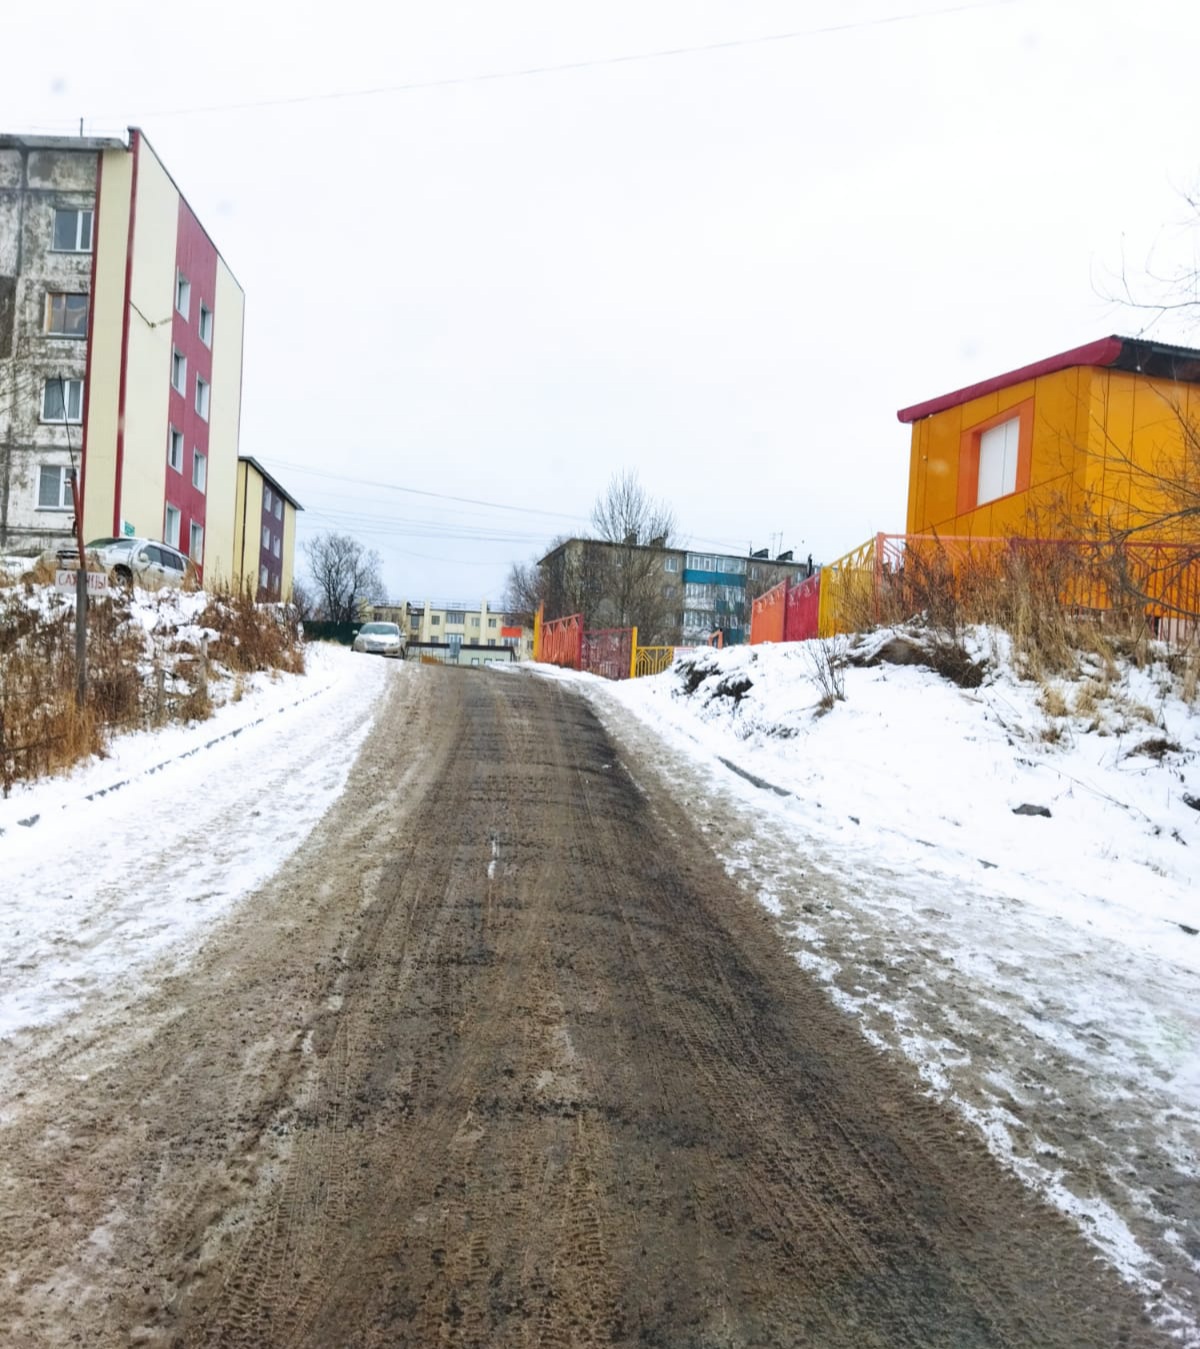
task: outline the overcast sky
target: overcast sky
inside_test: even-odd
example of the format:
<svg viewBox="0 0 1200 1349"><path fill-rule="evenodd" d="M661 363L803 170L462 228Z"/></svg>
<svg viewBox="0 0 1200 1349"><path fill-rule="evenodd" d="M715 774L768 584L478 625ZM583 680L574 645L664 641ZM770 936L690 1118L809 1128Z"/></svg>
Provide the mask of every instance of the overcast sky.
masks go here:
<svg viewBox="0 0 1200 1349"><path fill-rule="evenodd" d="M260 459L306 507L301 531L345 529L379 550L393 598L499 599L510 562L536 555L555 534L583 531L593 499L625 467L674 508L683 540L734 551L771 545L828 561L880 530L904 530L908 440L896 409L1111 332L1139 332L1147 318L1110 302L1123 261L1132 276L1188 264L1197 244L1183 196L1200 182L1200 4L1195 0L983 0L957 7L931 0L604 0L457 0L270 4L212 0L200 12L154 3L57 2L52 43L38 6L6 12L0 130L106 133L141 125L248 293L241 450ZM1200 332L1159 325L1154 334L1200 344ZM468 497L496 506L463 506L421 493Z"/></svg>

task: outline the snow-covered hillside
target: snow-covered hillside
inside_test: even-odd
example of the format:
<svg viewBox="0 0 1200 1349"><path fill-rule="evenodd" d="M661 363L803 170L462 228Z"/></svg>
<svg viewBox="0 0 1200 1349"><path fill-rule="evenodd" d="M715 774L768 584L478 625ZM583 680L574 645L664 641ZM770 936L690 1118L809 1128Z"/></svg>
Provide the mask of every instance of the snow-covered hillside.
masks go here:
<svg viewBox="0 0 1200 1349"><path fill-rule="evenodd" d="M879 1046L912 1059L932 1093L953 1103L1008 1165L1070 1217L1144 1294L1155 1319L1190 1344L1200 1344L1200 809L1200 713L1182 700L1166 665L1108 670L1084 661L1078 678L1041 685L1015 676L1003 634L977 631L968 640L984 676L978 687L964 688L924 667L888 663L843 669L845 699L823 710L818 643L706 651L684 658L662 676L615 685L575 675L617 735L657 733L667 741L662 773L708 834L727 868L775 914L799 961ZM895 636L884 632L864 641L852 656L867 663Z"/></svg>

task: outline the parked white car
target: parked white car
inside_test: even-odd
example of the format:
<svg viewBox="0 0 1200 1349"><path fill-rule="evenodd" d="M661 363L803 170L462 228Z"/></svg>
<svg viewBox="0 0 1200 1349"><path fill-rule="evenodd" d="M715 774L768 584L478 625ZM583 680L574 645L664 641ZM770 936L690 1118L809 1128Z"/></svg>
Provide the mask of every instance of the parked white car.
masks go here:
<svg viewBox="0 0 1200 1349"><path fill-rule="evenodd" d="M397 624L388 622L371 622L363 625L354 639L352 646L354 652L378 654L395 658L403 658L405 651L405 638Z"/></svg>
<svg viewBox="0 0 1200 1349"><path fill-rule="evenodd" d="M146 538L128 537L103 537L85 544L85 552L90 565L103 569L115 583L127 586L135 583L150 590L165 586L180 587L190 575L195 580L195 567L185 555L166 543ZM77 549L64 547L57 550L56 557L60 566L73 567L77 564Z"/></svg>

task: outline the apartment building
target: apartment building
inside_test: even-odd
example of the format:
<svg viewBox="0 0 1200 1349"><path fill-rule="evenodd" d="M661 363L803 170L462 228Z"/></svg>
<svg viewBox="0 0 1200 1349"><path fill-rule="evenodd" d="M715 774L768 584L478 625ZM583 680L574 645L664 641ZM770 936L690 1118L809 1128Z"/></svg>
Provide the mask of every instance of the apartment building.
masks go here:
<svg viewBox="0 0 1200 1349"><path fill-rule="evenodd" d="M371 614L376 620L397 622L406 634L412 650L423 644L431 648L445 648L444 654L450 663L485 659L489 649L510 650L514 659L532 659L534 633L517 619L481 600L478 607L456 602L406 601L398 605L374 605Z"/></svg>
<svg viewBox="0 0 1200 1349"><path fill-rule="evenodd" d="M126 139L0 135L0 549L30 554L72 538L74 513L69 474L72 464L81 467L84 539L127 534L162 539L190 555L204 580L235 580L242 559L235 558L244 305L242 288L144 134L134 127Z"/></svg>
<svg viewBox="0 0 1200 1349"><path fill-rule="evenodd" d="M748 640L752 599L786 578L802 578L813 571L813 560L796 561L791 550L772 558L766 549L743 554L727 554L664 546L656 541L646 545L576 538L564 541L539 561L548 617L583 611L588 626L598 628L638 625L642 642L692 643L702 641L719 628L728 644Z"/></svg>
<svg viewBox="0 0 1200 1349"><path fill-rule="evenodd" d="M248 455L238 458L235 506L233 583L237 589L252 589L258 601L290 600L293 584L297 514L304 508L258 461Z"/></svg>

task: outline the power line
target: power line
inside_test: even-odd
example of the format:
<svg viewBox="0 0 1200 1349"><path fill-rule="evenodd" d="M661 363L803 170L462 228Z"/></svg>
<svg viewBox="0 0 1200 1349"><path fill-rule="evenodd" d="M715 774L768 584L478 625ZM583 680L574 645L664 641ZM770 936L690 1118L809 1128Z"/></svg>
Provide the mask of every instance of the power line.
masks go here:
<svg viewBox="0 0 1200 1349"><path fill-rule="evenodd" d="M1016 4L1020 0L983 0L970 4L958 4L932 10L916 11L763 35L568 62L389 85L372 86L151 111L142 113L142 119L198 115L403 94L428 90L521 79L732 50L905 23L918 20L940 18ZM87 120L102 123L117 114Z"/></svg>
<svg viewBox="0 0 1200 1349"><path fill-rule="evenodd" d="M567 512L553 511L454 495L428 490L411 488L399 484L341 474L316 469L267 456L271 462L290 470L324 478L464 504L480 506L559 519L581 520L586 518Z"/></svg>

